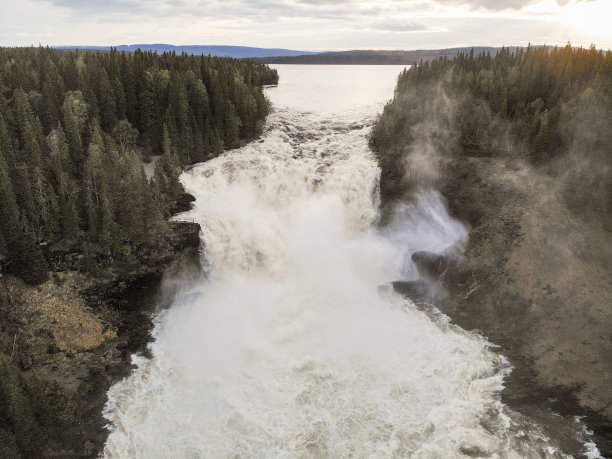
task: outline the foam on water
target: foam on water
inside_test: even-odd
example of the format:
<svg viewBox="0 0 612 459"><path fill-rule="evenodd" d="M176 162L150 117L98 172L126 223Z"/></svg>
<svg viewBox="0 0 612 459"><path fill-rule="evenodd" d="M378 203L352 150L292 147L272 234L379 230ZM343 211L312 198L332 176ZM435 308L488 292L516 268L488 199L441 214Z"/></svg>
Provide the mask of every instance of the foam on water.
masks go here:
<svg viewBox="0 0 612 459"><path fill-rule="evenodd" d="M201 224L206 261L212 267L205 281L193 286L191 295L178 295L174 305L156 318L151 359L135 356L136 371L110 389L105 414L112 428L103 455L108 458L341 457L562 457L535 426L518 425L506 414L498 396L508 364L482 338L451 325L443 314L419 309L380 285L406 274L406 255L414 248L443 249L465 236L465 229L448 217L437 193L427 192L399 221L392 234L380 235L374 230L379 170L365 139L377 107L366 106L328 118L277 106L262 140L195 167L181 176L184 185L196 198L194 209L187 214Z"/></svg>

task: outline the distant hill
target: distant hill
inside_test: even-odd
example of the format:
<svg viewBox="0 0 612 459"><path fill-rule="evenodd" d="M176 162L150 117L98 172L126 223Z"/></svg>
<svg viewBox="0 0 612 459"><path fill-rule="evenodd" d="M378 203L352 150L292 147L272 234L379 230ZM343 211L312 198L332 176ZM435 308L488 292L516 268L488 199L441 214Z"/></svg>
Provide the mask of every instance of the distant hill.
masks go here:
<svg viewBox="0 0 612 459"><path fill-rule="evenodd" d="M363 65L407 65L416 64L422 61L428 61L442 56L453 57L460 53L468 53L473 49L475 54L488 51L494 56L500 48L488 47L462 47L434 50L414 50L410 51L394 50L385 50L381 51L369 50L357 50L334 52L327 52L323 53L293 56L283 56L267 57L256 59L260 62L268 64L311 64L330 65L335 64L354 65L358 64Z"/></svg>
<svg viewBox="0 0 612 459"><path fill-rule="evenodd" d="M121 45L115 47L118 51L133 52L139 49L146 51L153 51L158 53L171 52L224 57L255 59L259 62L269 64L304 64L337 65L407 65L417 64L422 61L429 61L442 56L453 57L460 53L468 53L473 49L476 54L489 51L494 56L500 48L490 47L462 47L432 50L356 50L332 52L317 52L285 49L279 48L260 48L241 46L202 45L139 44ZM63 46L56 49L71 49L109 51L111 46Z"/></svg>
<svg viewBox="0 0 612 459"><path fill-rule="evenodd" d="M139 49L146 51L154 51L158 53L169 52L175 52L179 54L183 52L196 55L208 55L221 57L244 58L265 58L273 56L281 57L284 56L296 56L314 54L313 52L275 48L271 49L240 46L193 45L148 44L134 44L132 45L121 45L114 47L119 51L133 52ZM56 49L73 49L88 50L109 51L111 46L61 46Z"/></svg>

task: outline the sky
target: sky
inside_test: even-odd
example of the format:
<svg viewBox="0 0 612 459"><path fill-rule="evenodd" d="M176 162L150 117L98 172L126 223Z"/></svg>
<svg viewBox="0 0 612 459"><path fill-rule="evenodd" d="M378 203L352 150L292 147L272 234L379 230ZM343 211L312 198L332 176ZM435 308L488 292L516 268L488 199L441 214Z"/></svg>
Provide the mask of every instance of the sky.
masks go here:
<svg viewBox="0 0 612 459"><path fill-rule="evenodd" d="M52 46L75 45L102 46L132 44L165 43L177 45L233 45L306 50L383 49L427 49L482 45L489 46L539 44L564 45L569 41L578 47L594 44L599 48L612 49L612 0L283 0L0 0L0 45L11 46L47 45Z"/></svg>

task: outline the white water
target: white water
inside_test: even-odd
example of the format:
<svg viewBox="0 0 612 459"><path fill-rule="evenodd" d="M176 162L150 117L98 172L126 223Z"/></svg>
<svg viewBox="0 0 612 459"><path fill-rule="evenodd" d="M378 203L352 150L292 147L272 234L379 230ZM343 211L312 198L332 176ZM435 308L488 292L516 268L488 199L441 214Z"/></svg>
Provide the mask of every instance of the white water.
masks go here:
<svg viewBox="0 0 612 459"><path fill-rule="evenodd" d="M189 295L178 295L173 307L157 316L151 360L136 356L137 371L110 389L106 415L112 428L103 456L110 458L349 457L462 457L468 453L491 457L555 457L559 455L534 426L526 435L505 414L498 397L505 369L502 357L491 351L483 338L450 325L443 315L421 310L380 285L413 274L406 257L415 249L444 250L465 235L465 229L448 217L437 193L424 193L416 206L406 209L390 234L380 236L372 226L376 218L378 169L365 138L382 101L391 96L398 68L362 67L358 83L351 84L351 68L332 69L320 79L298 67L282 68L280 87L267 90L276 107L262 140L193 168L182 176L183 185L197 198L194 209L186 215L201 223L209 278L189 287ZM357 101L346 96L361 94Z"/></svg>

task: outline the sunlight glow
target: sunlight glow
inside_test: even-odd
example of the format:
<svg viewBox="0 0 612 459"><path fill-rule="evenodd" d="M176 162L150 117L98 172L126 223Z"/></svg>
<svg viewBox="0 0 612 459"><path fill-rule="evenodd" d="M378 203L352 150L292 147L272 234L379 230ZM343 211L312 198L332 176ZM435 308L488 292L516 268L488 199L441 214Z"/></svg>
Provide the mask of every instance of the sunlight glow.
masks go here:
<svg viewBox="0 0 612 459"><path fill-rule="evenodd" d="M597 0L599 1L582 2L569 5L559 9L554 15L554 19L560 23L569 27L578 34L593 37L593 41L597 41L603 39L609 39L612 34L610 26L610 18L612 18L612 3L608 0Z"/></svg>
<svg viewBox="0 0 612 459"><path fill-rule="evenodd" d="M0 45L110 45L165 42L176 44L219 44L264 47L283 47L307 50L374 49L436 49L459 46L488 46L539 44L565 44L569 39L575 46L588 46L593 43L599 48L610 49L612 44L609 20L612 15L612 0L306 0L239 0L228 2L217 0L154 0L133 0L124 3L100 0L95 8L75 0L23 0L12 2L0 0Z"/></svg>

